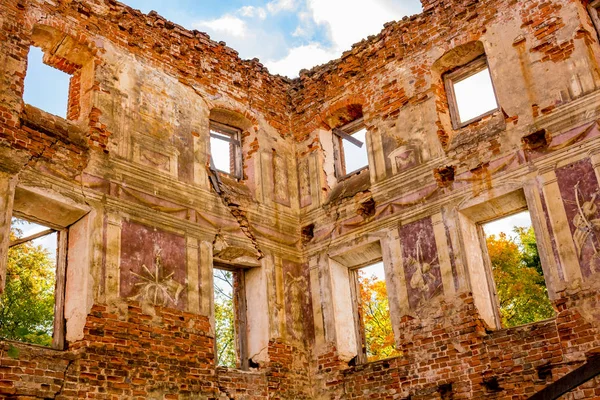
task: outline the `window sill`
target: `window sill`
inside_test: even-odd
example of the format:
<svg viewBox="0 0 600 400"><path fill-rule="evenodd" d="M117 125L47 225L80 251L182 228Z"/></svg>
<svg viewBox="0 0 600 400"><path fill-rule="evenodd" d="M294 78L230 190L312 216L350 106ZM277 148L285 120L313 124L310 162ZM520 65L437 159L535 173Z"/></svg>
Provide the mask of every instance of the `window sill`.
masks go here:
<svg viewBox="0 0 600 400"><path fill-rule="evenodd" d="M366 361L366 362L350 366L348 370L355 370L353 371L359 370L359 371L366 368L370 368L378 364L389 364L389 363L394 361L405 357L405 356L401 354L389 357L370 361ZM384 365L385 368L389 367L389 365L387 366Z"/></svg>
<svg viewBox="0 0 600 400"><path fill-rule="evenodd" d="M508 332L506 331L523 330L530 330L533 328L537 328L538 325L541 325L554 323L557 317L556 312L555 315L549 318L524 324L511 327L503 327L496 329L491 330L488 334L493 335Z"/></svg>
<svg viewBox="0 0 600 400"><path fill-rule="evenodd" d="M4 344L15 347L23 347L31 349L45 350L54 352L59 353L65 353L67 349L66 345L64 349L60 349L50 346L46 346L38 344L33 343L23 342L15 340L0 338L0 348Z"/></svg>
<svg viewBox="0 0 600 400"><path fill-rule="evenodd" d="M460 130L468 126L484 119L489 116L493 116L495 114L500 112L500 108L496 108L471 119L464 122L461 122L459 126L458 127L454 127L454 130Z"/></svg>
<svg viewBox="0 0 600 400"><path fill-rule="evenodd" d="M214 368L218 371L216 372L225 373L238 373L250 375L263 375L264 371L262 371L258 368L251 368L247 370L246 370L239 368L233 368L222 366L217 366Z"/></svg>
<svg viewBox="0 0 600 400"><path fill-rule="evenodd" d="M466 144L469 144L476 141L482 141L492 137L506 130L506 120L501 110L497 110L478 117L467 125L458 129L452 131L451 140L446 151L452 150Z"/></svg>
<svg viewBox="0 0 600 400"><path fill-rule="evenodd" d="M369 167L364 168L344 177L343 179L338 181L331 191L325 204L328 204L346 198L352 197L358 193L369 189L371 185L370 178Z"/></svg>
<svg viewBox="0 0 600 400"><path fill-rule="evenodd" d="M215 170L219 176L219 178L225 179L229 181L232 181L239 182L243 179L240 176L219 170Z"/></svg>
<svg viewBox="0 0 600 400"><path fill-rule="evenodd" d="M38 132L62 139L80 146L87 148L87 142L84 129L79 125L74 122L49 113L26 103L20 117L22 126Z"/></svg>
<svg viewBox="0 0 600 400"><path fill-rule="evenodd" d="M338 177L338 182L339 182L352 178L353 176L361 174L364 171L369 169L369 167L368 165L361 168L344 175L340 177Z"/></svg>

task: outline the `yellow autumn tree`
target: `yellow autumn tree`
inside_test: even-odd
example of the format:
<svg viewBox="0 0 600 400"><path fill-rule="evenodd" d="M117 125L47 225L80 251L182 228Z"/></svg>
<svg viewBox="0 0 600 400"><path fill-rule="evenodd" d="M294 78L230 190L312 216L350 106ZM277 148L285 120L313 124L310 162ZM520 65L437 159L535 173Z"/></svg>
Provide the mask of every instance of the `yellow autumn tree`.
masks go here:
<svg viewBox="0 0 600 400"><path fill-rule="evenodd" d="M546 319L554 316L554 310L549 299L534 235L533 228L522 228L516 227L517 239L512 239L504 233L487 237L487 246L498 295L501 321L503 327L512 327Z"/></svg>
<svg viewBox="0 0 600 400"><path fill-rule="evenodd" d="M399 354L395 347L394 337L390 317L389 304L386 285L385 281L374 275L369 276L363 271L359 271L360 304L364 327L367 359L371 361L395 356Z"/></svg>

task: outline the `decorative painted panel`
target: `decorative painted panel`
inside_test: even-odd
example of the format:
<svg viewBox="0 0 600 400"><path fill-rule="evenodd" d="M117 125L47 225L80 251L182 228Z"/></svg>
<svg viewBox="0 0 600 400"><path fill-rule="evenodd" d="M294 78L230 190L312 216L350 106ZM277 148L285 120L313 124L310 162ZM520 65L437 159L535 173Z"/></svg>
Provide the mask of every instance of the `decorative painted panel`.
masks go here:
<svg viewBox="0 0 600 400"><path fill-rule="evenodd" d="M288 173L289 175L288 166L288 160L286 157L273 153L272 163L273 169L274 200L275 202L289 206L290 204L290 198L288 180L289 182Z"/></svg>
<svg viewBox="0 0 600 400"><path fill-rule="evenodd" d="M421 306L434 297L443 293L443 288L441 275L433 226L431 219L429 217L408 224L400 227L399 233L402 245L403 264L405 272L409 303L411 309L415 309Z"/></svg>
<svg viewBox="0 0 600 400"><path fill-rule="evenodd" d="M556 170L556 175L567 217L573 238L583 277L587 277L600 271L600 213L598 206L600 202L598 198L600 190L594 169L589 159L585 159L567 165Z"/></svg>
<svg viewBox="0 0 600 400"><path fill-rule="evenodd" d="M301 340L307 340L313 337L313 326L312 305L310 297L310 280L308 267L304 264L296 263L291 261L283 260L284 287L286 303L285 302L286 324L289 334L296 339Z"/></svg>
<svg viewBox="0 0 600 400"><path fill-rule="evenodd" d="M142 302L184 310L186 299L184 293L186 278L186 245L184 237L165 231L130 221L124 221L122 225L121 240L120 287L120 296L126 298Z"/></svg>
<svg viewBox="0 0 600 400"><path fill-rule="evenodd" d="M300 207L304 208L312 204L312 198L310 176L310 168L309 159L305 158L298 162L298 180L300 203Z"/></svg>

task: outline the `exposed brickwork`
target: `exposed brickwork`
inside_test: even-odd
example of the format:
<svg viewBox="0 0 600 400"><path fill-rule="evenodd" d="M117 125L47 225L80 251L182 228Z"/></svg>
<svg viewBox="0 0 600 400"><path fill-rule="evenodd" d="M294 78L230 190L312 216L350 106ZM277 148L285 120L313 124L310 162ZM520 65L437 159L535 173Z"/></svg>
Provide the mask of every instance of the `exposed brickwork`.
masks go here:
<svg viewBox="0 0 600 400"><path fill-rule="evenodd" d="M345 399L386 399L390 398L413 399L443 399L442 394L451 387L452 399L482 398L501 399L526 398L580 365L587 359L584 349L598 347L598 329L585 322L575 312L566 310L559 313L555 319L521 327L487 333L470 296L462 296L462 306L443 304L435 317L436 323L410 318L404 320L401 329L403 333L399 340L402 357L379 361L360 366L352 367L336 360L336 350L320 355L317 364L317 381L321 382L323 392L332 392ZM600 394L600 389L593 380L563 398L596 399Z"/></svg>
<svg viewBox="0 0 600 400"><path fill-rule="evenodd" d="M16 343L9 343L3 342L0 346L0 398L56 398L57 394L61 392L64 384L66 371L76 357L74 354Z"/></svg>
<svg viewBox="0 0 600 400"><path fill-rule="evenodd" d="M600 46L583 2L572 0L423 0L423 13L387 24L379 34L361 41L337 59L291 79L270 75L258 60L241 61L236 51L198 31L189 31L153 13L145 15L113 0L0 0L0 180L7 195L13 177L19 189L37 193L19 201L17 212L32 211L31 198L44 215L47 203L59 201L69 219L69 245L65 316L68 349L60 351L0 341L0 399L200 399L204 400L481 399L525 399L583 364L600 350L600 270L595 243L582 234L581 220L564 216L574 208L573 189L586 188L583 208L593 230L597 223L600 130L597 126ZM557 311L555 318L512 329L492 328L489 320L494 289L482 297L489 281L471 256L482 248L463 227L489 221L494 211L475 209L485 202L496 201L489 209L504 207L497 197L516 193L533 214L551 300ZM356 351L345 342L354 330L345 287L333 267L368 242L368 251L355 256L383 259L391 288L388 294L400 357L356 365ZM247 320L250 370L244 371L217 367L211 316L214 311L210 273L215 266L247 269L234 288L246 287L247 314L236 315L236 324ZM453 128L444 77L485 53L500 107L464 127ZM71 75L66 120L22 103L28 50L31 45L42 47L46 63ZM208 122L240 122L244 167L241 180L222 175L221 194L210 183ZM369 168L338 183L330 141L331 129L362 117L368 132ZM408 226L427 226L428 271L435 268L437 287L420 290L405 277L417 270L405 262L412 249L403 235L421 236L425 228L402 230ZM567 400L600 398L598 377L562 397ZM164 302L140 292L137 272L150 271ZM54 55L49 45L58 36L69 44ZM144 238L124 228L134 224L144 227ZM12 215L4 195L1 212ZM157 262L168 248L172 258ZM580 169L557 174L572 165Z"/></svg>
<svg viewBox="0 0 600 400"><path fill-rule="evenodd" d="M307 355L292 346L276 342L270 344L271 361L259 371L251 372L214 368L213 337L209 334L210 324L207 318L171 309L154 308L154 315L144 314L139 305L131 304L125 309L95 305L88 317L84 339L64 352L15 343L3 342L0 348L0 399L16 395L37 398L76 399L90 398L113 399L181 398L232 399L246 400L255 399L305 399L309 390ZM298 362L303 363L297 370Z"/></svg>

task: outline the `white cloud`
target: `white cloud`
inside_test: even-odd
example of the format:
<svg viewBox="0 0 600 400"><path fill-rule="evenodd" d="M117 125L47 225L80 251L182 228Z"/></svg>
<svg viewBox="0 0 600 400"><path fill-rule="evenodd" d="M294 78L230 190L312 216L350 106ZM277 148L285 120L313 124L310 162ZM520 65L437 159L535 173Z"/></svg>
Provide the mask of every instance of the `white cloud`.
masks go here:
<svg viewBox="0 0 600 400"><path fill-rule="evenodd" d="M275 14L282 11L293 11L296 9L297 5L294 0L273 0L266 5L267 9L270 13Z"/></svg>
<svg viewBox="0 0 600 400"><path fill-rule="evenodd" d="M242 7L238 10L239 14L245 17L254 18L258 18L262 20L264 20L267 16L267 14L264 8L260 7L249 6L246 6Z"/></svg>
<svg viewBox="0 0 600 400"><path fill-rule="evenodd" d="M243 17L227 14L212 20L197 21L191 25L195 28L207 32L214 41L224 41L228 46L237 51L242 59L251 59L257 57L264 60L281 58L286 52L287 45L283 34L279 31L266 29L263 24L246 22Z"/></svg>
<svg viewBox="0 0 600 400"><path fill-rule="evenodd" d="M277 60L266 61L265 64L271 73L284 75L290 77L297 77L300 70L310 68L316 65L325 63L339 56L336 50L327 49L316 43L310 43L310 44L292 48L284 58Z"/></svg>
<svg viewBox="0 0 600 400"><path fill-rule="evenodd" d="M221 33L235 37L245 37L247 34L247 29L246 22L239 18L231 15L225 15L216 19L204 21L199 21L192 24L194 28L205 29L215 32Z"/></svg>
<svg viewBox="0 0 600 400"><path fill-rule="evenodd" d="M305 11L299 11L297 15L299 23L292 34L292 36L297 37L304 37L309 38L313 34L315 25L312 13Z"/></svg>
<svg viewBox="0 0 600 400"><path fill-rule="evenodd" d="M380 32L384 23L402 18L405 15L418 12L420 8L420 0L404 0L401 5L399 1L387 0L371 0L367 2L363 0L307 0L308 7L312 14L315 23L327 25L332 45L339 50L349 50L351 45L369 36Z"/></svg>
<svg viewBox="0 0 600 400"><path fill-rule="evenodd" d="M420 0L319 0L271 0L263 6L244 6L216 19L200 21L193 24L194 28L207 31L216 41L224 41L231 47L239 52L242 58L259 57L272 73L295 77L301 69L324 63L341 56L343 51L350 49L351 45L371 35L379 33L385 22L399 19L405 15L420 11ZM283 26L290 31L282 31L281 20L278 14L284 12L295 12L298 23L296 27ZM325 30L327 37L321 37Z"/></svg>
<svg viewBox="0 0 600 400"><path fill-rule="evenodd" d="M303 37L308 35L308 30L301 26L297 26L295 30L292 32L292 36L297 37Z"/></svg>

